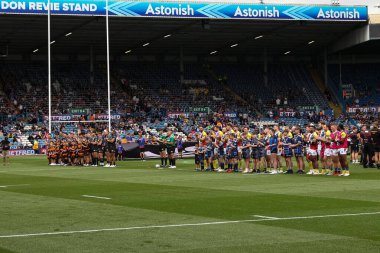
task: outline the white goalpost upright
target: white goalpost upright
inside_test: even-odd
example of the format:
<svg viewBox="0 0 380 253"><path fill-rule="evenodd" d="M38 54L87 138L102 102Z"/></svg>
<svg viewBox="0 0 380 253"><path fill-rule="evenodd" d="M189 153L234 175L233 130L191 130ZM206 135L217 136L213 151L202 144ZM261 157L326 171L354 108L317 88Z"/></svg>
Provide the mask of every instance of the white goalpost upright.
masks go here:
<svg viewBox="0 0 380 253"><path fill-rule="evenodd" d="M52 123L85 123L104 122L108 122L108 131L112 131L111 122L111 101L110 72L110 67L109 44L109 21L108 0L105 0L106 4L106 48L107 82L107 98L108 106L107 110L108 120L97 120L91 121L87 120L83 121L68 121L52 120L52 115L51 92L51 43L52 45L51 38L51 0L47 0L48 12L48 129L50 134L52 131Z"/></svg>
<svg viewBox="0 0 380 253"><path fill-rule="evenodd" d="M51 24L50 21L51 9L50 4L50 0L48 0L48 108L48 129L50 134L52 132L51 111L51 35L50 28Z"/></svg>
<svg viewBox="0 0 380 253"><path fill-rule="evenodd" d="M107 57L106 56L107 66L107 81L108 105L108 130L111 131L111 115L110 90L110 72L109 53L109 21L108 0L106 0L106 31L107 49L107 53L106 51Z"/></svg>

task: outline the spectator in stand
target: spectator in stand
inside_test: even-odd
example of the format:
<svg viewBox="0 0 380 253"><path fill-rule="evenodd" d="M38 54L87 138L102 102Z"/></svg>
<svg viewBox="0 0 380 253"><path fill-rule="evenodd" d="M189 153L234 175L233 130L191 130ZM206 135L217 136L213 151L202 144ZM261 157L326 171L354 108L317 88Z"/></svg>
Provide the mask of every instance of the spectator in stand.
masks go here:
<svg viewBox="0 0 380 253"><path fill-rule="evenodd" d="M121 140L121 144L127 144L128 142L126 138L126 136L124 136Z"/></svg>
<svg viewBox="0 0 380 253"><path fill-rule="evenodd" d="M32 147L35 153L35 154L39 154L39 142L35 139L33 143L33 147Z"/></svg>
<svg viewBox="0 0 380 253"><path fill-rule="evenodd" d="M281 100L282 99L278 98L276 100L276 105L279 106L280 106L281 102Z"/></svg>

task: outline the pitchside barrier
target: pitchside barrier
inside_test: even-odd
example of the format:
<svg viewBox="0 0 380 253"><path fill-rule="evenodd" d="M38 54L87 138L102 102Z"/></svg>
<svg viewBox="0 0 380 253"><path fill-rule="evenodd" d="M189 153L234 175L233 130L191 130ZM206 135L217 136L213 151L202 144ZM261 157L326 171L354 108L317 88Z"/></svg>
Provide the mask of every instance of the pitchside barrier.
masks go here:
<svg viewBox="0 0 380 253"><path fill-rule="evenodd" d="M123 146L124 151L123 153L123 157L128 158L140 158L140 150L137 143L130 143L126 144L122 144ZM156 158L160 158L160 146L158 145L145 145L145 158L150 159ZM183 157L194 157L194 153L195 147L196 142L184 142L183 147ZM177 150L176 148L176 152L177 154Z"/></svg>
<svg viewBox="0 0 380 253"><path fill-rule="evenodd" d="M46 155L46 149L44 148L39 149L38 152L30 148L25 148L23 149L17 148L9 150L9 156L23 156L42 155ZM140 151L139 147L137 143L129 143L127 144L122 144L124 150L123 153L123 158L127 158L136 159L140 158ZM145 158L148 159L160 158L160 145L145 145ZM196 142L184 142L183 147L183 157L194 157L194 153L195 147ZM178 155L178 151L176 148L176 152ZM0 158L2 155L0 152Z"/></svg>

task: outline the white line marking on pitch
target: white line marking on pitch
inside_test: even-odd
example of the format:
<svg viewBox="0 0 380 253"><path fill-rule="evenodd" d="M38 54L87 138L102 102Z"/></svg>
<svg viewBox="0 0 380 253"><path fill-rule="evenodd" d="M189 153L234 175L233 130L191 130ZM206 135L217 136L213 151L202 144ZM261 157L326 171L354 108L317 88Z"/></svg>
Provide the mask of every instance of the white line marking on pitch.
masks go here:
<svg viewBox="0 0 380 253"><path fill-rule="evenodd" d="M67 167L55 168L50 168L52 167L45 169L36 169L20 170L0 170L0 173L5 173L22 172L27 172L44 171L61 170L73 170L84 169L80 167L71 168ZM87 169L89 168L85 167L83 167Z"/></svg>
<svg viewBox="0 0 380 253"><path fill-rule="evenodd" d="M118 231L137 230L141 229L164 228L179 227L202 226L210 225L231 224L252 222L275 221L282 220L288 220L311 219L318 218L337 217L354 216L373 215L380 214L380 212L372 212L370 213L363 213L345 214L327 215L311 216L289 217L270 219L264 219L254 220L250 219L246 220L224 221L206 222L200 223L176 224L162 225L140 226L133 227L115 228L96 229L71 231L53 232L34 233L26 234L0 235L0 238L7 238L28 237L40 236L55 235L75 234L80 233L91 233L111 231Z"/></svg>
<svg viewBox="0 0 380 253"><path fill-rule="evenodd" d="M0 186L0 188L14 187L21 186L28 186L31 184L18 184L14 185L4 185Z"/></svg>
<svg viewBox="0 0 380 253"><path fill-rule="evenodd" d="M82 197L92 198L103 199L109 200L112 198L98 196L88 195L82 195Z"/></svg>
<svg viewBox="0 0 380 253"><path fill-rule="evenodd" d="M277 217L266 216L256 215L252 215L255 217L266 219L275 220L276 219L280 219Z"/></svg>
<svg viewBox="0 0 380 253"><path fill-rule="evenodd" d="M372 213L363 213L345 214L337 214L327 215L309 216L283 217L273 217L261 216L263 219L259 221L283 220L290 220L309 219L321 218L338 217L357 216L380 214L380 212L374 212ZM257 217L261 217L256 215L255 215ZM267 218L263 218L265 217L267 217Z"/></svg>

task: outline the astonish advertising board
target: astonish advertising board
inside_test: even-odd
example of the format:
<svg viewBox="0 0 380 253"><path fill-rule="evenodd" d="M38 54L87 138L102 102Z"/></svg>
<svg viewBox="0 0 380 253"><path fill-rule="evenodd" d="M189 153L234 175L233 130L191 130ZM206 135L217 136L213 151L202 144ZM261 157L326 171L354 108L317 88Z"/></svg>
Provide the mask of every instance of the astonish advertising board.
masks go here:
<svg viewBox="0 0 380 253"><path fill-rule="evenodd" d="M198 18L221 19L259 19L282 20L301 20L356 21L366 21L368 18L368 11L366 6L331 6L325 5L321 6L257 4L234 4L181 2L159 2L121 1L109 0L109 16L137 17L157 17L180 18ZM106 2L94 0L51 0L50 8L52 14L61 15L85 15L102 16L106 15ZM47 0L43 1L33 0L0 0L0 13L29 14L47 14L48 5Z"/></svg>

